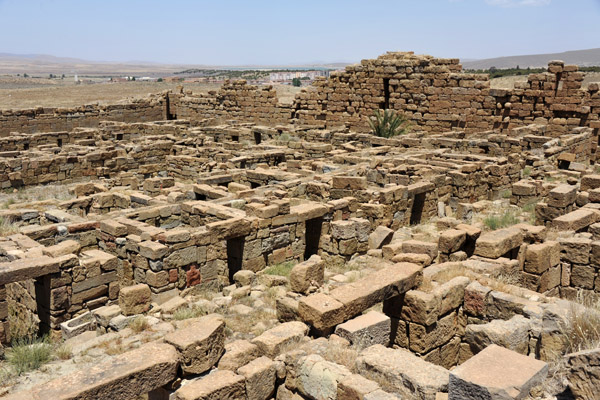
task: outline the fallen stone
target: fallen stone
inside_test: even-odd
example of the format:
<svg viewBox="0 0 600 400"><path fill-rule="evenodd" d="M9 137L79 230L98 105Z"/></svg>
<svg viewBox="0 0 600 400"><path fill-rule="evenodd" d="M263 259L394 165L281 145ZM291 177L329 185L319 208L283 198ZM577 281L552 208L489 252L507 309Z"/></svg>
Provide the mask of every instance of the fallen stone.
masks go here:
<svg viewBox="0 0 600 400"><path fill-rule="evenodd" d="M151 291L148 285L144 284L139 284L122 288L119 292L119 305L123 314L127 316L144 313L149 310L151 301Z"/></svg>
<svg viewBox="0 0 600 400"><path fill-rule="evenodd" d="M353 345L359 348L365 348L376 344L389 345L391 329L391 321L389 317L377 311L371 311L366 314L357 317L337 326L335 332L339 336L348 340Z"/></svg>
<svg viewBox="0 0 600 400"><path fill-rule="evenodd" d="M448 400L481 399L500 400L509 399L519 400L528 396L531 389L542 382L548 371L548 365L544 362L512 351L496 345L491 345L482 351L454 369L450 374L450 379L448 391Z"/></svg>
<svg viewBox="0 0 600 400"><path fill-rule="evenodd" d="M174 394L173 400L237 400L246 398L244 377L227 370L219 370L200 379L193 381L177 390Z"/></svg>

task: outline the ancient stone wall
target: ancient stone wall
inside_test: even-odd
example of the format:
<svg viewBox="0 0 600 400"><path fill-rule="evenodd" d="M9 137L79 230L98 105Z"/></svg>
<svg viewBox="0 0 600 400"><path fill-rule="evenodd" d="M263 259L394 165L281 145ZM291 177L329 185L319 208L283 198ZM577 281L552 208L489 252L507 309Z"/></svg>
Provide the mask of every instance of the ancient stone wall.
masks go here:
<svg viewBox="0 0 600 400"><path fill-rule="evenodd" d="M259 89L257 86L247 84L245 80L226 81L218 91L213 91L206 94L193 94L189 92L182 94L169 94L170 113L178 119L188 119L195 122L218 123L225 121L234 120L241 122L252 122L272 125L279 124L287 124L292 116L291 105L279 103L276 92L271 85Z"/></svg>
<svg viewBox="0 0 600 400"><path fill-rule="evenodd" d="M415 129L438 133L458 128L473 132L500 128L508 129L537 122L553 126L552 132L557 136L576 126L599 127L600 95L596 84L581 90L583 73L577 71L577 66L567 66L559 62L550 63L548 73L530 75L527 82L518 83L513 90L490 89L489 76L482 74L463 73L458 59L440 59L429 56L416 56L411 53L388 53L375 60L363 60L360 65L348 66L345 71L335 74L328 80L321 80L298 95L294 104L295 118L298 123L325 127L346 126L363 131L368 130L367 119L377 109L395 109L405 114Z"/></svg>
<svg viewBox="0 0 600 400"><path fill-rule="evenodd" d="M100 121L142 122L162 120L166 119L167 105L165 94L160 94L122 104L98 105L88 105L70 108L47 108L41 107L29 109L13 110L0 110L0 136L8 136L11 132L28 133L70 131L79 127L97 127Z"/></svg>

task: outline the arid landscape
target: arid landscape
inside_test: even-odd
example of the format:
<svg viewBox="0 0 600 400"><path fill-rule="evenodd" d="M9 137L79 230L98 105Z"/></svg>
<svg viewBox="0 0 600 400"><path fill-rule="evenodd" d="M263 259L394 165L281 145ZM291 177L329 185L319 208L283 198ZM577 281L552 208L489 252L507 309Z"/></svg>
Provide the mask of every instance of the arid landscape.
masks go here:
<svg viewBox="0 0 600 400"><path fill-rule="evenodd" d="M600 5L593 1L493 0L417 2L292 2L74 1L0 1L0 60L0 400L600 400L600 52L598 48Z"/></svg>

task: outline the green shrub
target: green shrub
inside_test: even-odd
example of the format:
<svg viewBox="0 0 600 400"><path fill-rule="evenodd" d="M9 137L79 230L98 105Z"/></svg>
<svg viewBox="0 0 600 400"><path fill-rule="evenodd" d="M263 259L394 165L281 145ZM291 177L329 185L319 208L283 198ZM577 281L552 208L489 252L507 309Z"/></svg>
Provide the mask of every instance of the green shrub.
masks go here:
<svg viewBox="0 0 600 400"><path fill-rule="evenodd" d="M503 228L514 225L520 222L516 215L511 211L507 211L501 215L491 215L486 217L483 222L489 229L494 230Z"/></svg>
<svg viewBox="0 0 600 400"><path fill-rule="evenodd" d="M18 375L30 371L37 369L44 364L50 361L52 357L53 347L47 338L35 339L25 338L14 341L11 348L7 349L6 356L7 361Z"/></svg>
<svg viewBox="0 0 600 400"><path fill-rule="evenodd" d="M282 263L273 265L264 270L264 273L270 275L276 275L280 276L289 277L290 274L292 269L295 265L296 263L293 261L289 261Z"/></svg>
<svg viewBox="0 0 600 400"><path fill-rule="evenodd" d="M404 115L400 114L393 110L386 109L382 111L377 109L374 113L373 116L369 118L368 122L373 134L379 137L389 138L407 133L409 128L408 121Z"/></svg>

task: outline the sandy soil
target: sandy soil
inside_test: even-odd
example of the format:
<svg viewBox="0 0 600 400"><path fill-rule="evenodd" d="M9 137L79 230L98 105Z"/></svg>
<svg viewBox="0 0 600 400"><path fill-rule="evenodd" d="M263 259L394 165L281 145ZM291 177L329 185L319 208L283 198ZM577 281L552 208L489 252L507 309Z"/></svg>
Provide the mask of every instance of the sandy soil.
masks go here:
<svg viewBox="0 0 600 400"><path fill-rule="evenodd" d="M70 107L93 103L112 103L129 98L137 98L146 96L151 93L156 93L166 90L175 90L180 83L156 82L129 82L84 84L76 85L70 80L31 78L0 77L0 109L10 109L39 107ZM292 87L287 85L274 85L281 102L291 103L299 88ZM193 83L183 83L184 90L190 90L194 93L206 93L211 90L216 90L221 86L217 84Z"/></svg>

